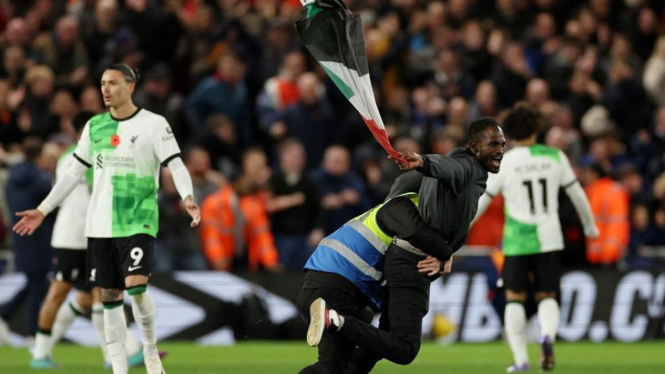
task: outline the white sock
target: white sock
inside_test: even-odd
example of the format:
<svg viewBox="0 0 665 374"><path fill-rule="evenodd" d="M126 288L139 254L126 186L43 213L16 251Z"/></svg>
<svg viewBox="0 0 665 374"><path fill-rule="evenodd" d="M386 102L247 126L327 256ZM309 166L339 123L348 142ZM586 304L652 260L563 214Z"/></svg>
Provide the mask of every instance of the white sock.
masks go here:
<svg viewBox="0 0 665 374"><path fill-rule="evenodd" d="M550 338L551 342L555 341L560 319L560 309L558 304L554 298L544 298L538 305L538 314L541 330L541 336Z"/></svg>
<svg viewBox="0 0 665 374"><path fill-rule="evenodd" d="M528 363L527 345L526 336L526 327L527 323L525 310L523 303L513 302L508 302L505 308L505 312L504 319L507 338L514 357L514 365L522 365Z"/></svg>
<svg viewBox="0 0 665 374"><path fill-rule="evenodd" d="M141 349L141 345L139 343L136 339L133 333L128 329L127 335L125 343L126 351L126 353L128 357L133 355L137 353Z"/></svg>
<svg viewBox="0 0 665 374"><path fill-rule="evenodd" d="M130 296L132 300L132 309L135 320L142 333L143 339L143 348L145 357L149 357L158 356L158 351L156 345L155 311L153 302L148 292L146 291L132 295L130 290Z"/></svg>
<svg viewBox="0 0 665 374"><path fill-rule="evenodd" d="M34 348L32 352L34 360L40 360L50 356L50 351L52 336L51 331L39 329L35 335L35 344Z"/></svg>
<svg viewBox="0 0 665 374"><path fill-rule="evenodd" d="M128 364L124 345L128 331L127 330L126 320L122 302L114 303L105 304L104 309L104 323L105 339L113 369L113 374L128 374Z"/></svg>
<svg viewBox="0 0 665 374"><path fill-rule="evenodd" d="M331 319L331 323L337 327L337 331L338 331L343 327L344 323L344 317L340 314L334 310L330 309L329 312L329 318Z"/></svg>
<svg viewBox="0 0 665 374"><path fill-rule="evenodd" d="M52 346L58 343L69 328L70 328L77 316L84 315L85 313L84 309L77 304L75 300L69 303L63 303L58 310L52 330Z"/></svg>
<svg viewBox="0 0 665 374"><path fill-rule="evenodd" d="M104 359L104 362L110 362L110 358L106 344L104 329L103 304L97 303L92 306L91 322L97 334L100 342L100 347L102 351Z"/></svg>

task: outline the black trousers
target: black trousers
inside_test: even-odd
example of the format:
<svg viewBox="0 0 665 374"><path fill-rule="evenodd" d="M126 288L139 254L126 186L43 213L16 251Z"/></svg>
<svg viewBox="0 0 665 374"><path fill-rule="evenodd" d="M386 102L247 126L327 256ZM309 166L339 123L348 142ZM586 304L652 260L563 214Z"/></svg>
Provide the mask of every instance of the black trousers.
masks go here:
<svg viewBox="0 0 665 374"><path fill-rule="evenodd" d="M384 274L387 280L387 289L386 298L383 302L382 313L378 329L369 324L350 316L345 316L344 326L336 333L356 343L358 347L353 355L346 372L355 374L364 373L369 373L377 362L384 358L397 364L406 365L414 360L420 349L422 329L422 319L428 313L430 281L426 274L418 272L417 263L424 258L407 251L391 243L386 254L384 266Z"/></svg>
<svg viewBox="0 0 665 374"><path fill-rule="evenodd" d="M309 324L310 316L309 308L311 303L319 297L324 299L328 308L333 309L345 316L352 316L360 320L371 322L373 315L372 310L368 308L369 300L353 283L338 274L310 271L306 274L304 285L298 295L296 304L301 317ZM343 374L356 347L355 343L350 339L335 333L325 332L318 347L318 362L299 371L302 374Z"/></svg>

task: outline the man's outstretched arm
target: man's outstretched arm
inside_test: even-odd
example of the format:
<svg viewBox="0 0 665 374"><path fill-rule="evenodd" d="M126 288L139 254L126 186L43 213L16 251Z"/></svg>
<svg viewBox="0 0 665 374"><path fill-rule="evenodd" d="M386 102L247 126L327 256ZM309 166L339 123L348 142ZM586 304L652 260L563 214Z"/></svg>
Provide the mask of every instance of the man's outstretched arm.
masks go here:
<svg viewBox="0 0 665 374"><path fill-rule="evenodd" d="M21 236L28 235L32 235L36 229L40 226L44 218L57 207L73 190L80 182L81 179L90 165L81 160L77 156L77 159L72 161L66 172L59 178L48 195L36 209L15 213L22 219L14 225L13 230Z"/></svg>

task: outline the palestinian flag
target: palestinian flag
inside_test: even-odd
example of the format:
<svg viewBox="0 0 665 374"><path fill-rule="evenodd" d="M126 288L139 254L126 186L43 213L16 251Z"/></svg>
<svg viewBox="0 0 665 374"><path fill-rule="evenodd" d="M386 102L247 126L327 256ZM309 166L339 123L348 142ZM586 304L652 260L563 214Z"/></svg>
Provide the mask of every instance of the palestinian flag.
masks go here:
<svg viewBox="0 0 665 374"><path fill-rule="evenodd" d="M335 84L360 114L365 123L382 146L394 159L401 163L406 163L392 147L389 140L375 100L369 74L362 23L360 17L349 11L342 0L300 0L304 7L300 18L296 23L297 30L304 44Z"/></svg>

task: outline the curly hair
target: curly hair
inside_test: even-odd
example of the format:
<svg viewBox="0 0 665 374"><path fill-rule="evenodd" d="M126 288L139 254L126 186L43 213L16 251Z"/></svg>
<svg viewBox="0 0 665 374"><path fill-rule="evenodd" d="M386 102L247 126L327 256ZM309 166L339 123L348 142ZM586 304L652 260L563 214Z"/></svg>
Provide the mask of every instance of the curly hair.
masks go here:
<svg viewBox="0 0 665 374"><path fill-rule="evenodd" d="M516 104L508 113L503 121L503 130L506 136L516 141L527 139L536 134L537 134L541 127L542 118L538 112L528 103L521 102Z"/></svg>

